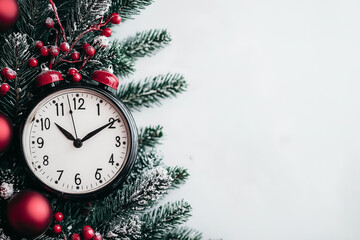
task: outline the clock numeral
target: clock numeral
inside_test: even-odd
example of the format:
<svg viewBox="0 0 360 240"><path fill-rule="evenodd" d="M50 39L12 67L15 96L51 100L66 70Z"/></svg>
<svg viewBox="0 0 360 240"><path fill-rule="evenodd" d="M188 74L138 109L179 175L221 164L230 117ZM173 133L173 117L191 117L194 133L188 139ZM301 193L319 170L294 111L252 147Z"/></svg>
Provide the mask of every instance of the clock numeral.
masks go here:
<svg viewBox="0 0 360 240"><path fill-rule="evenodd" d="M114 165L114 154L112 154L110 158L109 163L112 165Z"/></svg>
<svg viewBox="0 0 360 240"><path fill-rule="evenodd" d="M114 139L116 139L116 144L115 145L116 147L120 147L121 145L120 139L121 140L120 136L118 136Z"/></svg>
<svg viewBox="0 0 360 240"><path fill-rule="evenodd" d="M95 175L95 179L98 180L102 179L101 178L101 174L100 171L102 171L102 168L98 168L96 171Z"/></svg>
<svg viewBox="0 0 360 240"><path fill-rule="evenodd" d="M58 104L57 102L55 105L56 107L56 112L58 117L61 113L62 116L64 116L64 103Z"/></svg>
<svg viewBox="0 0 360 240"><path fill-rule="evenodd" d="M109 121L110 122L112 122L110 126L107 128L111 129L115 129L117 127L113 126L115 122L114 123L115 119L114 118L110 118Z"/></svg>
<svg viewBox="0 0 360 240"><path fill-rule="evenodd" d="M44 144L44 139L42 137L38 137L40 138L37 138L37 143L39 144L38 148L43 148Z"/></svg>
<svg viewBox="0 0 360 240"><path fill-rule="evenodd" d="M41 118L40 120L41 124L41 129L43 132L44 128L46 130L50 129L50 119L48 118L44 118L46 119Z"/></svg>
<svg viewBox="0 0 360 240"><path fill-rule="evenodd" d="M75 183L76 185L80 185L81 184L80 173L77 173L75 176Z"/></svg>
<svg viewBox="0 0 360 240"><path fill-rule="evenodd" d="M98 103L95 105L97 106L98 116L100 116L100 104Z"/></svg>
<svg viewBox="0 0 360 240"><path fill-rule="evenodd" d="M74 110L85 110L85 108L83 106L85 102L86 101L82 98L79 98L77 102L75 97L74 99L73 97L74 106ZM80 106L77 106L78 105Z"/></svg>
<svg viewBox="0 0 360 240"><path fill-rule="evenodd" d="M60 181L61 178L63 174L64 170L57 170L58 174L59 172L60 174L57 180Z"/></svg>
<svg viewBox="0 0 360 240"><path fill-rule="evenodd" d="M48 155L45 155L43 158L43 164L44 166L48 166L49 164L49 159Z"/></svg>

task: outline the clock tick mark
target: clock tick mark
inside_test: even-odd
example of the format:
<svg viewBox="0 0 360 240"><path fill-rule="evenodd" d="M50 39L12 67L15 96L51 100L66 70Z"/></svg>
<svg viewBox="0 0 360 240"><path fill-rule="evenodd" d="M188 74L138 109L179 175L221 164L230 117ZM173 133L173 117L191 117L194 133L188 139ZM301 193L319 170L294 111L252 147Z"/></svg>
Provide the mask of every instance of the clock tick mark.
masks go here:
<svg viewBox="0 0 360 240"><path fill-rule="evenodd" d="M101 180L99 182L101 185L103 181Z"/></svg>
<svg viewBox="0 0 360 240"><path fill-rule="evenodd" d="M117 168L120 164L118 163L116 163Z"/></svg>
<svg viewBox="0 0 360 240"><path fill-rule="evenodd" d="M76 186L76 189L79 190L79 186Z"/></svg>
<svg viewBox="0 0 360 240"><path fill-rule="evenodd" d="M53 182L56 184L58 184L58 181Z"/></svg>

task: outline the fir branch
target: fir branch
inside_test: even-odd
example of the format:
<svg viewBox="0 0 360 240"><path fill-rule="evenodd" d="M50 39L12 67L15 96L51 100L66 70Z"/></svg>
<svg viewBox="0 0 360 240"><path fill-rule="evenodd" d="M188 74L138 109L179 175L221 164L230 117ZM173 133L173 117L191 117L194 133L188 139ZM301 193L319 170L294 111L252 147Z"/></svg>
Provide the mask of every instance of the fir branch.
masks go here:
<svg viewBox="0 0 360 240"><path fill-rule="evenodd" d="M112 239L116 240L123 239L140 239L141 235L141 227L143 223L137 215L133 215L128 218L121 217L112 222L110 227L106 234L106 239Z"/></svg>
<svg viewBox="0 0 360 240"><path fill-rule="evenodd" d="M202 238L202 233L199 232L193 229L192 229L181 227L182 228L178 228L173 231L172 231L166 235L163 239L166 240L201 240Z"/></svg>
<svg viewBox="0 0 360 240"><path fill-rule="evenodd" d="M133 58L138 57L151 56L159 50L163 48L170 43L171 39L169 34L166 29L156 29L148 31L138 32L135 36L127 38L123 43L123 50L126 55Z"/></svg>
<svg viewBox="0 0 360 240"><path fill-rule="evenodd" d="M185 223L191 215L190 213L191 209L190 204L182 200L183 201L179 201L172 203L167 203L166 205L158 207L158 208L150 212L143 215L141 219L144 223L142 227L142 239L163 239L168 233L174 229L179 225Z"/></svg>
<svg viewBox="0 0 360 240"><path fill-rule="evenodd" d="M167 170L169 174L173 179L172 186L172 188L179 188L180 186L186 182L190 175L187 169L180 167L168 167Z"/></svg>
<svg viewBox="0 0 360 240"><path fill-rule="evenodd" d="M117 94L120 99L131 109L140 110L141 107L149 107L155 105L160 105L161 99L172 97L176 97L180 93L184 92L187 86L187 84L182 75L178 74L168 74L166 75L161 75L151 78L147 78L143 81L137 82L138 83L132 82L123 86L121 86Z"/></svg>
<svg viewBox="0 0 360 240"><path fill-rule="evenodd" d="M163 127L159 125L155 126L150 126L142 128L139 131L139 141L138 139L140 149L142 149L146 147L155 147L158 143L159 145L160 141L164 134L163 133Z"/></svg>
<svg viewBox="0 0 360 240"><path fill-rule="evenodd" d="M123 20L124 21L128 19L133 19L133 15L139 15L141 10L145 9L145 7L150 6L148 5L152 4L153 0L114 0L112 1L112 5L110 8L110 12L116 12L120 14Z"/></svg>

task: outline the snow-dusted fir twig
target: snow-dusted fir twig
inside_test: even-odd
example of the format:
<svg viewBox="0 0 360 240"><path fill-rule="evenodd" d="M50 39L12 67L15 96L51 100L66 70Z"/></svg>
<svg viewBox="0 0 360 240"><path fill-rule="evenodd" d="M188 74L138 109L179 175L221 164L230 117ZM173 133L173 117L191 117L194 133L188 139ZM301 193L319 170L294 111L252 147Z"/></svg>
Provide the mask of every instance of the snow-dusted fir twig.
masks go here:
<svg viewBox="0 0 360 240"><path fill-rule="evenodd" d="M124 20L131 19L132 19L134 15L137 15L141 13L139 12L145 8L145 7L150 5L153 1L154 0L112 0L112 5L110 9L111 12L117 12L121 14L121 15Z"/></svg>
<svg viewBox="0 0 360 240"><path fill-rule="evenodd" d="M164 134L163 133L163 127L159 125L155 126L150 126L142 128L139 131L139 148L142 149L146 148L147 147L155 147L158 143L159 145L160 141Z"/></svg>
<svg viewBox="0 0 360 240"><path fill-rule="evenodd" d="M178 228L168 233L163 239L164 240L198 240L202 239L202 233L201 233L196 230L184 227L180 227L182 228Z"/></svg>

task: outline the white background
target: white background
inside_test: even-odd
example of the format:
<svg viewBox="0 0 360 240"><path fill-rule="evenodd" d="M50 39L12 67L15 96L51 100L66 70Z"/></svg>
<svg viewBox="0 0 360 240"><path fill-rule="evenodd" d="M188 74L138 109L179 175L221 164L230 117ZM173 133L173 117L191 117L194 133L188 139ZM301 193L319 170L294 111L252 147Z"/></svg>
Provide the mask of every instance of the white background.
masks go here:
<svg viewBox="0 0 360 240"><path fill-rule="evenodd" d="M205 239L212 238L257 240L316 240L360 240L360 93L360 2L356 0L231 0L224 1L204 0L158 0L133 21L128 21L115 29L117 38L123 38L138 31L153 28L168 28L174 40L170 46L152 58L145 58L136 63L137 72L132 78L139 79L160 73L179 72L184 74L189 84L188 92L175 99L165 101L162 107L157 107L134 114L139 126L162 123L165 127L166 138L162 147L168 165L181 165L187 167L192 175L187 184L174 192L167 200L186 198L194 208L192 217L188 225L204 232Z"/></svg>

